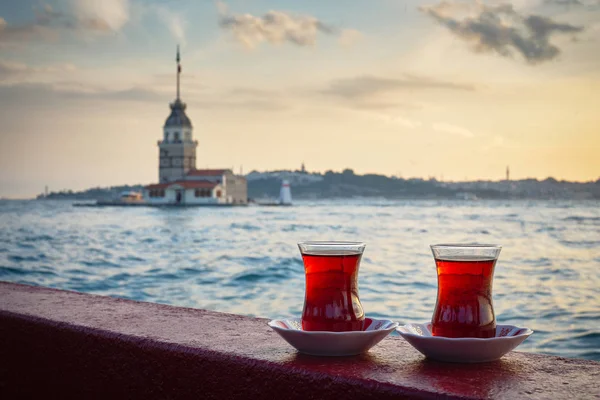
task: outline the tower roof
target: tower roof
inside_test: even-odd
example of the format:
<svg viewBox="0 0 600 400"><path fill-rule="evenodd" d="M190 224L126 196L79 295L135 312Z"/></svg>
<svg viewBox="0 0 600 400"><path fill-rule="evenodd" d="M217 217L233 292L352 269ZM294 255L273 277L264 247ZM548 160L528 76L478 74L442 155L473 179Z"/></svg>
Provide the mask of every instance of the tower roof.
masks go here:
<svg viewBox="0 0 600 400"><path fill-rule="evenodd" d="M180 96L180 76L181 72L180 57L179 46L177 46L177 53L176 57L177 67L177 85L176 98L174 102L170 104L171 112L165 123L164 127L192 127L191 121L185 112L186 104L181 101Z"/></svg>
<svg viewBox="0 0 600 400"><path fill-rule="evenodd" d="M186 104L184 103L178 98L174 102L170 104L171 112L167 119L166 119L164 127L192 127L191 121L185 112Z"/></svg>

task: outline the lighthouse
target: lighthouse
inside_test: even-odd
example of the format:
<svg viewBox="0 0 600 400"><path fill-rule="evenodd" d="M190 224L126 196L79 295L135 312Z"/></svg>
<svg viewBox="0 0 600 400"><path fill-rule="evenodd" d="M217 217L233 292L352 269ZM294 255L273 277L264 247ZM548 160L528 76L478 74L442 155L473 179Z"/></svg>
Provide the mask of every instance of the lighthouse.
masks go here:
<svg viewBox="0 0 600 400"><path fill-rule="evenodd" d="M180 80L181 70L179 46L177 52L176 96L175 101L170 104L171 111L163 127L163 139L158 141L159 153L159 183L144 186L143 200L144 204L160 206L167 205L195 206L210 205L246 205L248 200L247 191L247 182L245 176L235 175L231 169L196 169L196 155L197 141L192 138L192 124L185 112L186 104L182 102L180 94Z"/></svg>
<svg viewBox="0 0 600 400"><path fill-rule="evenodd" d="M178 45L176 59L177 66L176 81L176 96L175 101L170 104L171 112L165 122L163 129L163 136L162 140L158 141L159 153L159 182L163 183L176 181L184 178L190 170L195 170L196 166L196 150L198 143L192 136L193 130L191 121L186 114L186 104L181 100L180 93L181 58Z"/></svg>
<svg viewBox="0 0 600 400"><path fill-rule="evenodd" d="M292 199L289 181L283 179L282 184L280 191L279 201L279 205L292 205Z"/></svg>

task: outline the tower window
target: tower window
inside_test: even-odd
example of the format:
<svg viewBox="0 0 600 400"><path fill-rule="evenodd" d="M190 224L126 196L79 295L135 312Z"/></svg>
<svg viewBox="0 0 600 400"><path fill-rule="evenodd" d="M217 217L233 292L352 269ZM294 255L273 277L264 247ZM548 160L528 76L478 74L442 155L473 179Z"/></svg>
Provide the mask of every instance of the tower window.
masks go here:
<svg viewBox="0 0 600 400"><path fill-rule="evenodd" d="M180 140L179 136L179 132L175 132L174 135L174 142L179 142Z"/></svg>
<svg viewBox="0 0 600 400"><path fill-rule="evenodd" d="M167 132L165 132L165 141L168 142L169 140L169 133Z"/></svg>

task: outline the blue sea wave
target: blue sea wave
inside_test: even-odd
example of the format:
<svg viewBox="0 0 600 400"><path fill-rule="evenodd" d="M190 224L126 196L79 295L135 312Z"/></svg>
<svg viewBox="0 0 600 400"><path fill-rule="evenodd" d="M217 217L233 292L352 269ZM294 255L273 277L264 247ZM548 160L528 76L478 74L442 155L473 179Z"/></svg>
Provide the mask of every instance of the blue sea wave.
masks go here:
<svg viewBox="0 0 600 400"><path fill-rule="evenodd" d="M494 301L498 322L530 327L536 332L518 349L600 361L600 291L600 239L600 205L596 202L401 201L355 199L345 201L301 202L290 208L165 209L75 208L69 202L35 201L0 201L0 279L144 301L149 301L264 317L288 317L301 315L304 296L304 269L296 243L302 240L361 240L367 243L359 274L360 294L367 316L410 322L429 321L436 300L437 278L429 244L444 242L495 242L503 245L494 280Z"/></svg>
<svg viewBox="0 0 600 400"><path fill-rule="evenodd" d="M587 222L600 222L600 217L592 216L583 216L576 215L572 216L568 216L562 219L565 221Z"/></svg>

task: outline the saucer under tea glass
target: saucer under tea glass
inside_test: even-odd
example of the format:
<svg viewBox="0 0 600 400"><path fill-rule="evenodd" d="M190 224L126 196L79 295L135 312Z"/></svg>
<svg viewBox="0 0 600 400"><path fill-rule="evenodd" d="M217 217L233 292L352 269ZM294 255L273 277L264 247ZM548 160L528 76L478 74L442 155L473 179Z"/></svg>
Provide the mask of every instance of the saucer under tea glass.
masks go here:
<svg viewBox="0 0 600 400"><path fill-rule="evenodd" d="M439 336L451 338L491 338L496 336L496 321L492 298L492 285L495 265L502 247L498 245L474 244L441 244L431 246L437 269L438 285L437 299L432 320L431 332L433 336Z"/></svg>
<svg viewBox="0 0 600 400"><path fill-rule="evenodd" d="M363 242L310 241L298 243L299 248L304 262L306 286L305 293L305 298L301 322L303 331L328 331L332 332L363 331L365 316L359 297L358 284L358 273L360 262L365 246Z"/></svg>

